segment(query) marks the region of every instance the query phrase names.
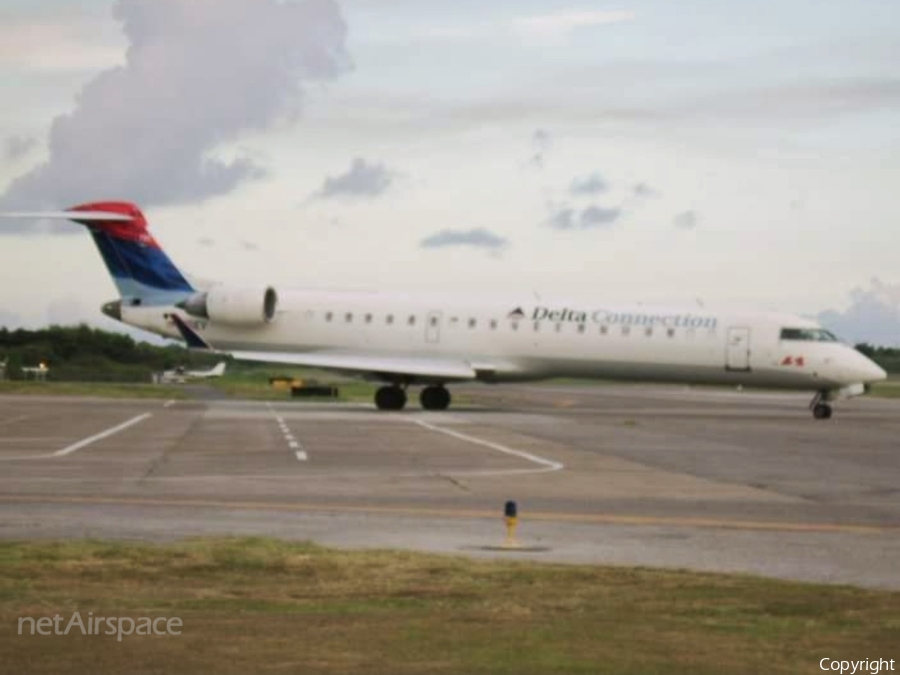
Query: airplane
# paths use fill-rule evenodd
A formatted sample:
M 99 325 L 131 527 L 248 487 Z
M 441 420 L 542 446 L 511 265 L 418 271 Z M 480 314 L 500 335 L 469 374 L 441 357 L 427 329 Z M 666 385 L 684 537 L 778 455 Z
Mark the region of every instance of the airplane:
M 87 227 L 121 297 L 102 306 L 102 312 L 113 319 L 163 336 L 183 339 L 190 348 L 229 355 L 236 359 L 328 369 L 381 382 L 374 398 L 379 410 L 401 410 L 406 406 L 408 386 L 421 385 L 420 404 L 425 410 L 447 410 L 452 400 L 446 385 L 463 382 L 497 383 L 535 381 L 558 377 L 773 388 L 813 392 L 810 408 L 816 420 L 832 417 L 832 401 L 865 393 L 871 384 L 886 378 L 885 370 L 811 319 L 785 314 L 683 307 L 608 304 L 599 299 L 532 300 L 527 296 L 492 298 L 480 293 L 469 295 L 275 289 L 273 285 L 244 286 L 191 280 L 176 267 L 149 232 L 146 219 L 137 205 L 123 201 L 101 201 L 74 206 L 64 211 L 4 214 L 13 217 L 64 218 Z
M 186 370 L 182 365 L 174 369 L 165 371 L 159 374 L 159 382 L 164 383 L 174 382 L 177 383 L 183 383 L 190 379 L 201 379 L 219 377 L 223 376 L 227 365 L 225 361 L 221 361 L 211 368 L 206 370 Z

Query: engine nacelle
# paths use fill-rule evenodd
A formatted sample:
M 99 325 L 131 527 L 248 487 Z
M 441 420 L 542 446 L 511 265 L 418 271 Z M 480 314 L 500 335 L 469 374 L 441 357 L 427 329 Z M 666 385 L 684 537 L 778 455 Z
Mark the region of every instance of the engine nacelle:
M 274 320 L 278 302 L 277 293 L 273 287 L 257 288 L 216 286 L 208 291 L 192 295 L 180 305 L 190 315 L 226 325 L 261 325 Z

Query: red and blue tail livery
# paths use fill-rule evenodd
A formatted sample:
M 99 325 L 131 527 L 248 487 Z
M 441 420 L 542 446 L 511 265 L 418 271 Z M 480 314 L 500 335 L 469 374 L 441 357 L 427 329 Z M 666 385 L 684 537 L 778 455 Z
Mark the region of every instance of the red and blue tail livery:
M 87 227 L 122 298 L 128 304 L 157 305 L 175 304 L 194 292 L 194 288 L 164 252 L 148 230 L 146 220 L 140 209 L 132 203 L 119 201 L 103 201 L 82 204 L 60 212 L 34 212 L 3 215 L 45 218 L 66 218 Z
M 126 202 L 95 202 L 80 205 L 69 209 L 69 219 L 88 227 L 95 243 L 122 297 L 142 299 L 143 304 L 169 304 L 176 293 L 180 299 L 195 290 L 164 252 L 148 230 L 145 217 L 136 205 Z M 118 215 L 123 219 L 99 218 L 99 214 Z

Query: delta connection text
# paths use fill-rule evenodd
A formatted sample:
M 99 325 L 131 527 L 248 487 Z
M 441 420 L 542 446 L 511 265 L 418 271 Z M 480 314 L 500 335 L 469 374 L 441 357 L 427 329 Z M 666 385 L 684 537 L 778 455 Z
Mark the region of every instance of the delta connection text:
M 589 312 L 575 309 L 565 308 L 552 309 L 548 307 L 536 306 L 531 317 L 533 321 L 546 320 L 555 322 L 592 323 L 653 327 L 653 326 L 715 329 L 719 320 L 715 317 L 708 315 L 697 315 L 689 313 L 680 313 L 619 311 L 604 309 L 598 309 Z
M 32 617 L 19 617 L 18 622 L 18 634 L 40 635 L 44 636 L 77 634 L 88 635 L 117 635 L 117 641 L 121 642 L 124 636 L 136 635 L 147 636 L 181 635 L 182 619 L 175 617 L 141 617 L 137 618 L 125 617 L 94 617 L 91 611 L 84 617 L 76 610 L 67 621 L 59 613 L 52 617 L 43 617 L 36 619 Z

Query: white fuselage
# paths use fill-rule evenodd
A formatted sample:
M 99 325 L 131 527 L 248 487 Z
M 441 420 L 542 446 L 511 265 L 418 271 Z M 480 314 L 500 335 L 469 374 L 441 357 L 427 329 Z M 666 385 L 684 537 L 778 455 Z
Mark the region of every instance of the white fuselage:
M 368 357 L 391 356 L 454 359 L 470 364 L 480 380 L 501 382 L 571 377 L 741 385 L 816 390 L 835 390 L 884 378 L 884 371 L 851 347 L 841 342 L 782 338 L 784 329 L 817 329 L 816 322 L 791 315 L 632 305 L 607 305 L 599 301 L 565 302 L 517 298 L 499 299 L 443 295 L 343 292 L 301 290 L 280 292 L 276 319 L 254 326 L 236 327 L 188 317 L 190 325 L 217 349 L 363 355 Z M 171 337 L 180 335 L 165 315 L 175 310 L 171 307 L 122 307 L 122 321 Z M 418 377 L 423 382 L 453 379 Z

